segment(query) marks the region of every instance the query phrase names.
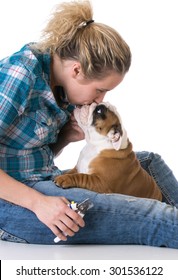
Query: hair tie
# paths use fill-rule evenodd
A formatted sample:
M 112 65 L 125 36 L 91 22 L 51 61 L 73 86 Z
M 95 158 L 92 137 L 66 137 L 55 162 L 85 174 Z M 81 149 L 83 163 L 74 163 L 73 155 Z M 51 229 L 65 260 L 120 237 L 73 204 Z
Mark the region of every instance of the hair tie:
M 94 21 L 92 18 L 91 20 L 83 22 L 79 24 L 78 28 L 82 28 L 85 27 L 94 22 Z
M 87 26 L 95 21 L 92 19 L 88 21 L 86 21 L 86 26 Z

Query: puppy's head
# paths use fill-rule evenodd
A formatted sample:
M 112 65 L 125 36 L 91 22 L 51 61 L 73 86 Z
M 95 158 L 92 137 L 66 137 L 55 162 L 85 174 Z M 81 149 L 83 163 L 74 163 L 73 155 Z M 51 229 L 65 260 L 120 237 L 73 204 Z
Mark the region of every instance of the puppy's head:
M 115 150 L 123 149 L 127 147 L 127 134 L 122 124 L 121 118 L 115 107 L 108 102 L 103 102 L 99 104 L 93 103 L 90 105 L 85 105 L 80 108 L 76 108 L 74 111 L 74 115 L 79 125 L 83 130 L 86 136 L 89 134 L 90 138 L 93 136 L 98 138 L 100 137 L 101 138 L 105 137 L 112 145 L 111 145 Z M 92 127 L 96 131 L 97 135 L 92 132 Z

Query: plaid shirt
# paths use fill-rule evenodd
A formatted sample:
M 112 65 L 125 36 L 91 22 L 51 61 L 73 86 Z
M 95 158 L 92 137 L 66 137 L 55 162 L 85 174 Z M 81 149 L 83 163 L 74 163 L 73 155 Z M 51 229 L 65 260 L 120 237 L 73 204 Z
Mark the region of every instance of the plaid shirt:
M 11 176 L 20 181 L 31 180 L 39 180 L 52 179 L 55 175 L 60 174 L 60 170 L 54 165 L 54 157 L 52 152 L 48 145 L 52 143 L 56 142 L 58 134 L 61 128 L 66 122 L 69 116 L 68 107 L 62 108 L 58 106 L 50 87 L 50 57 L 49 53 L 43 54 L 30 49 L 30 44 L 24 46 L 20 51 L 7 58 L 0 61 L 0 168 Z M 63 95 L 60 100 L 65 99 Z M 62 88 L 59 89 L 63 92 Z

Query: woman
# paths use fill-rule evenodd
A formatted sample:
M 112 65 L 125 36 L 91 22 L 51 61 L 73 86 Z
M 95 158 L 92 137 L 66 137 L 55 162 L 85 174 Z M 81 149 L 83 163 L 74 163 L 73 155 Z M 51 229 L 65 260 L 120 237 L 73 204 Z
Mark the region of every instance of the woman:
M 74 106 L 101 102 L 106 93 L 120 84 L 129 69 L 131 61 L 131 55 L 129 47 L 117 32 L 108 26 L 93 22 L 92 11 L 89 1 L 77 2 L 60 4 L 56 9 L 44 32 L 42 42 L 27 44 L 18 52 L 0 62 L 0 196 L 0 235 L 2 240 L 21 242 L 47 244 L 54 244 L 54 239 L 56 235 L 62 240 L 57 244 L 72 244 L 81 243 L 90 244 L 142 244 L 178 248 L 178 210 L 173 206 L 178 206 L 178 184 L 172 173 L 160 157 L 152 153 L 142 152 L 137 155 L 143 167 L 154 177 L 161 189 L 166 203 L 161 203 L 155 200 L 138 198 L 121 195 L 106 195 L 75 188 L 64 190 L 55 186 L 52 179 L 61 172 L 54 164 L 53 160 L 68 143 L 81 140 L 84 136 L 77 124 L 72 113 Z M 75 212 L 66 205 L 72 200 L 79 202 L 89 197 L 95 205 L 86 215 L 85 221 Z

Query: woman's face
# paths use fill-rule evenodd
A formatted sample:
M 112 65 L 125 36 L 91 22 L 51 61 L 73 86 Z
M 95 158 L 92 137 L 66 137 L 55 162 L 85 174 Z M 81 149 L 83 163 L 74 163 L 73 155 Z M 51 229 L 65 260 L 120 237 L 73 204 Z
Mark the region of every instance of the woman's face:
M 71 104 L 80 105 L 86 105 L 90 104 L 94 102 L 98 103 L 102 102 L 107 92 L 115 88 L 123 79 L 119 74 L 113 73 L 109 73 L 111 74 L 101 80 L 88 80 L 84 78 L 80 80 L 77 79 L 67 83 L 64 87 L 68 99 Z
M 124 75 L 119 74 L 114 71 L 109 72 L 109 73 L 105 78 L 97 80 L 97 79 L 90 80 L 85 78 L 81 70 L 80 63 L 73 61 L 64 61 L 57 66 L 57 62 L 55 68 L 55 62 L 53 68 L 55 85 L 59 85 L 63 87 L 68 99 L 71 104 L 78 105 L 88 105 L 94 102 L 99 103 L 104 99 L 105 94 L 109 91 L 113 89 L 123 81 Z

